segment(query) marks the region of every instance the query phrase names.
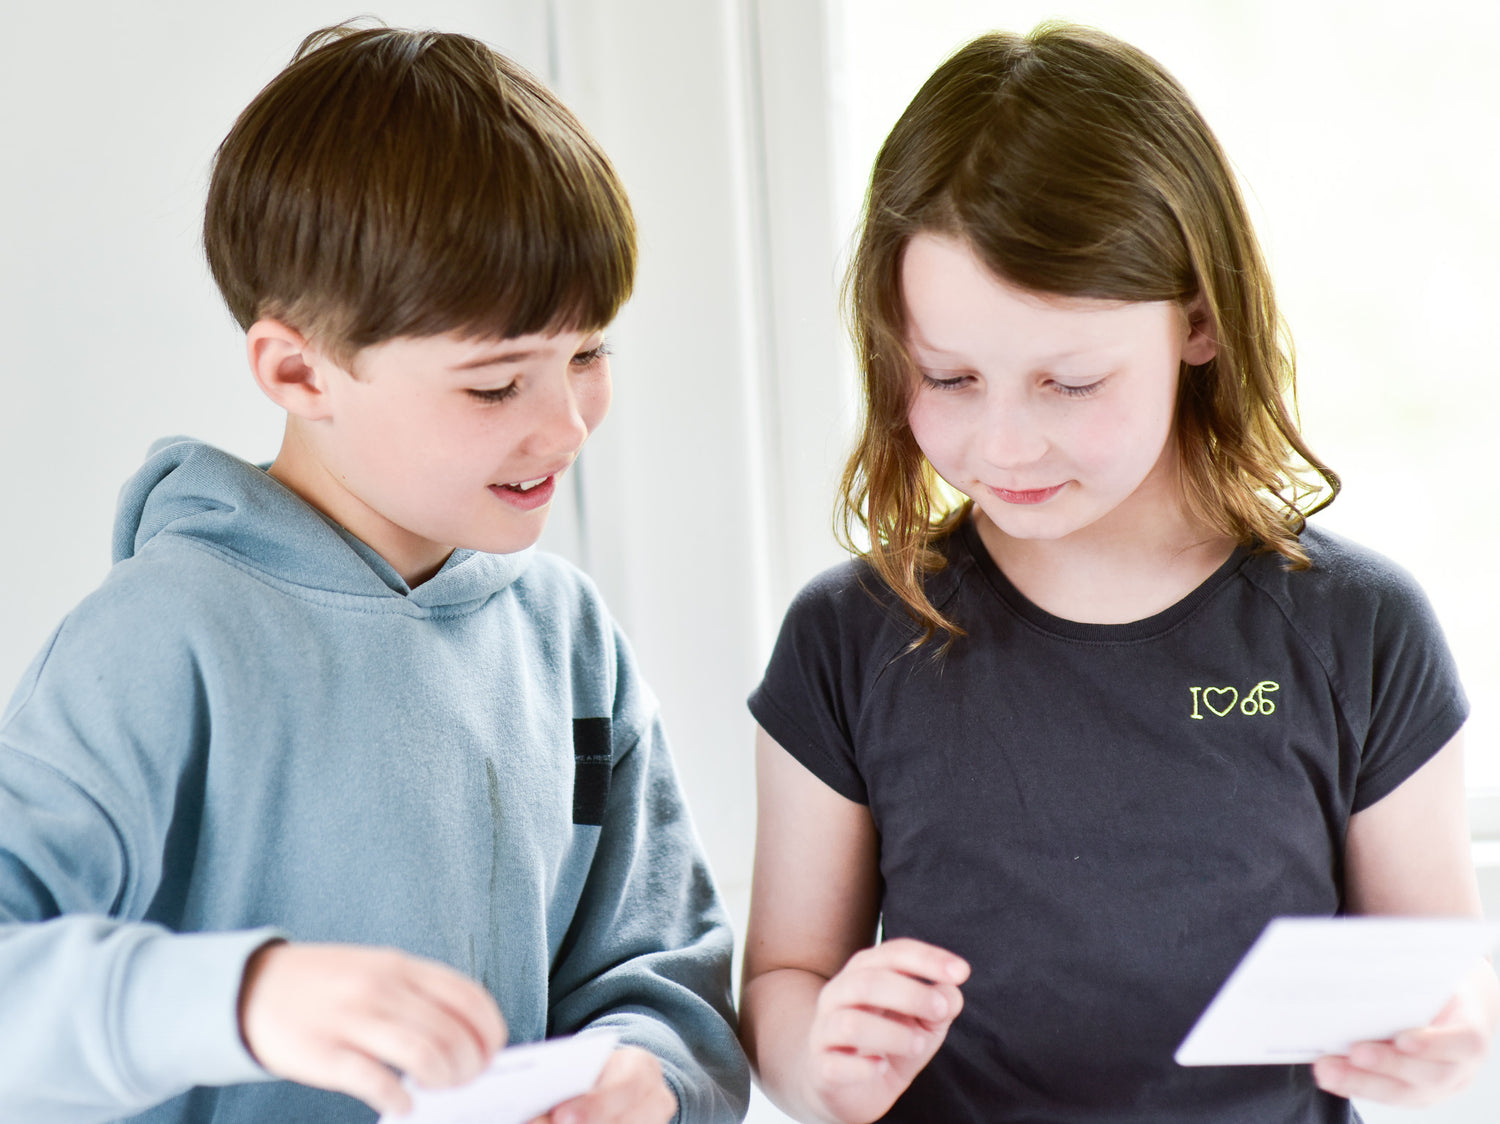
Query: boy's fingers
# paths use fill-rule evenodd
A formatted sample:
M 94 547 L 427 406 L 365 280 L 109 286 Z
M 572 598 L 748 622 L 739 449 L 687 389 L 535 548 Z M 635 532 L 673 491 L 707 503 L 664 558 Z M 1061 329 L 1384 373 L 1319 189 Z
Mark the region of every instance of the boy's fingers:
M 676 1110 L 675 1100 L 663 1084 L 658 1088 L 648 1084 L 602 1087 L 555 1107 L 549 1115 L 551 1124 L 602 1124 L 622 1120 L 639 1120 L 659 1124 L 670 1121 Z
M 333 1052 L 327 1057 L 321 1075 L 327 1079 L 318 1082 L 319 1086 L 355 1097 L 381 1113 L 408 1113 L 413 1106 L 409 1095 L 394 1072 L 383 1064 L 356 1050 L 344 1049 Z
M 647 1124 L 665 1124 L 676 1114 L 677 1104 L 662 1075 L 660 1063 L 652 1054 L 638 1047 L 619 1047 L 612 1053 L 594 1086 L 589 1092 L 555 1106 L 545 1117 L 547 1124 L 611 1124 L 616 1121 Z
M 460 1084 L 478 1075 L 487 1059 L 481 1056 L 477 1042 L 468 1031 L 440 1009 L 414 999 L 404 1004 L 391 1004 L 360 1023 L 345 1029 L 351 1044 L 410 1077 L 423 1087 L 436 1088 Z
M 437 962 L 412 961 L 413 983 L 460 1020 L 475 1038 L 476 1044 L 486 1060 L 504 1046 L 508 1033 L 504 1020 L 494 999 L 482 985 Z

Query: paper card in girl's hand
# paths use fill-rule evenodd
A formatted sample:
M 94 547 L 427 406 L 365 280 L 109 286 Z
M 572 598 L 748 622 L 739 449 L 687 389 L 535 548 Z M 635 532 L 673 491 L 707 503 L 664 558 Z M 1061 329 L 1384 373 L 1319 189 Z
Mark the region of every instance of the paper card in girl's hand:
M 1271 922 L 1217 994 L 1175 1054 L 1180 1065 L 1241 1065 L 1309 1063 L 1327 1054 L 1345 1054 L 1355 1042 L 1386 1040 L 1403 1030 L 1428 1024 L 1440 1011 L 1478 959 L 1500 943 L 1500 923 L 1466 919 L 1343 917 L 1330 919 L 1282 917 Z

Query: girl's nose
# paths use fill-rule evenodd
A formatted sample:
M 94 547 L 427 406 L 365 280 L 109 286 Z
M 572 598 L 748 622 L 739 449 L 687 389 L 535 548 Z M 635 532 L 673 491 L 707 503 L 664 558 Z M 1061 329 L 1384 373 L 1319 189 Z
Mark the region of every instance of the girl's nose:
M 1041 459 L 1049 444 L 1030 406 L 1023 399 L 1007 396 L 997 396 L 986 403 L 979 443 L 979 453 L 986 463 L 998 469 L 1022 468 Z

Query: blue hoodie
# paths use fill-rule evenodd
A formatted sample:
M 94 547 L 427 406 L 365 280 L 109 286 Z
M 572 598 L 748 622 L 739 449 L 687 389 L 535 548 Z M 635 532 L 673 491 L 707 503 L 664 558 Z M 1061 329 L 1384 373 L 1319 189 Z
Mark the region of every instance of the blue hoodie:
M 50 637 L 0 720 L 0 1119 L 65 1124 L 130 1116 L 154 1122 L 372 1121 L 376 1113 L 351 1098 L 269 1079 L 239 1037 L 235 1006 L 246 957 L 270 937 L 396 947 L 449 964 L 488 986 L 518 1042 L 604 1025 L 658 1056 L 687 1121 L 740 1119 L 749 1089 L 728 995 L 731 936 L 682 800 L 653 701 L 590 581 L 564 562 L 539 552 L 500 556 L 457 550 L 435 577 L 413 590 L 377 555 L 256 468 L 202 443 L 163 442 L 121 493 L 111 574 Z

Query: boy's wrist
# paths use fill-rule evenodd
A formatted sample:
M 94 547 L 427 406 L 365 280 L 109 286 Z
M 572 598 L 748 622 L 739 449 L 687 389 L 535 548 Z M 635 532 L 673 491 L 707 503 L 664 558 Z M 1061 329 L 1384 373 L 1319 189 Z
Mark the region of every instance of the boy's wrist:
M 245 1034 L 245 1016 L 246 1006 L 267 953 L 274 948 L 288 943 L 286 939 L 278 936 L 266 941 L 252 951 L 246 959 L 241 979 L 236 1006 L 236 1020 L 241 1043 L 249 1055 L 260 1065 L 254 1051 Z
M 270 942 L 285 939 L 272 929 L 210 933 L 156 933 L 140 941 L 122 978 L 120 1050 L 128 1073 L 148 1096 L 171 1095 L 193 1085 L 222 1085 L 269 1080 L 269 1075 L 245 1046 L 239 1027 L 239 1002 L 247 961 Z

